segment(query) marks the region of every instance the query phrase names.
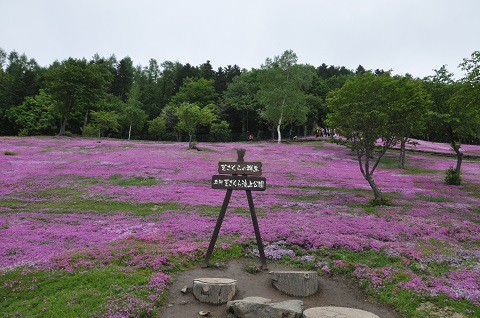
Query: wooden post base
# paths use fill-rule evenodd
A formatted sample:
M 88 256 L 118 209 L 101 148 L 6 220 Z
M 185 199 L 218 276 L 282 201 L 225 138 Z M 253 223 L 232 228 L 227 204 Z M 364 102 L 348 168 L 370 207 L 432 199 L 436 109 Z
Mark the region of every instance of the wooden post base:
M 200 302 L 219 305 L 219 304 L 223 304 L 233 299 L 235 295 L 236 291 L 236 285 L 237 281 L 232 279 L 222 278 L 198 278 L 194 279 L 193 286 L 193 294 Z

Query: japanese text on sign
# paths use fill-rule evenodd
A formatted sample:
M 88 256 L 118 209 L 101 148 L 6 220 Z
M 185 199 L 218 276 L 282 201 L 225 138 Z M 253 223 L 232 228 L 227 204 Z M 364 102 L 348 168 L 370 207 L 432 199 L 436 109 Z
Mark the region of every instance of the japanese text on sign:
M 240 174 L 261 175 L 262 173 L 262 166 L 261 162 L 219 162 L 218 172 L 222 174 Z
M 264 191 L 266 187 L 266 179 L 262 177 L 235 176 L 230 176 L 214 175 L 212 178 L 212 189 L 230 189 L 243 190 Z

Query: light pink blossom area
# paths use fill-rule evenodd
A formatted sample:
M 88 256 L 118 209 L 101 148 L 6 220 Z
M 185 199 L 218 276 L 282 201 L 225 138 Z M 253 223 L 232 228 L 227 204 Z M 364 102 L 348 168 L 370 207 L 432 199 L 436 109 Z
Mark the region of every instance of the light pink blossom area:
M 107 262 L 111 249 L 131 239 L 159 243 L 159 249 L 191 257 L 205 251 L 226 191 L 210 189 L 211 176 L 217 173 L 218 161 L 236 161 L 236 148 L 246 148 L 245 161 L 261 161 L 267 182 L 267 191 L 253 193 L 268 259 L 278 259 L 286 255 L 301 262 L 315 261 L 311 255 L 297 255 L 292 246 L 300 246 L 304 253 L 321 253 L 343 248 L 356 252 L 373 251 L 399 258 L 405 263 L 404 275 L 409 278 L 397 285 L 427 296 L 445 294 L 456 299 L 466 299 L 478 304 L 480 300 L 480 213 L 480 160 L 466 159 L 462 165 L 464 186 L 448 186 L 444 184 L 444 171 L 455 164 L 455 158 L 422 154 L 407 154 L 407 170 L 400 170 L 391 164 L 399 152 L 390 152 L 374 174 L 375 181 L 384 193 L 393 200 L 393 206 L 369 207 L 367 202 L 372 196 L 368 183 L 362 177 L 355 156 L 343 146 L 324 142 L 309 142 L 285 144 L 267 143 L 200 143 L 202 151 L 188 150 L 186 143 L 163 143 L 61 138 L 0 138 L 0 268 L 7 269 L 24 265 L 70 267 L 72 251 L 91 255 L 79 262 L 86 267 L 95 257 Z M 245 192 L 235 191 L 221 231 L 219 242 L 249 244 L 254 239 Z M 337 259 L 334 263 L 320 261 L 314 265 L 327 273 L 333 267 L 356 266 L 354 273 L 360 280 L 368 279 L 375 289 L 390 281 L 397 270 L 387 266 L 380 271 L 365 263 L 346 264 Z M 147 204 L 151 213 L 142 216 L 126 211 L 121 212 L 91 209 L 78 211 L 74 205 L 82 200 L 103 203 Z M 146 264 L 161 271 L 168 261 L 157 252 L 132 258 L 132 267 Z M 480 152 L 480 146 L 470 146 L 472 152 Z M 446 269 L 439 273 L 435 270 L 440 264 Z M 157 210 L 157 206 L 177 207 Z M 14 155 L 3 155 L 7 151 Z

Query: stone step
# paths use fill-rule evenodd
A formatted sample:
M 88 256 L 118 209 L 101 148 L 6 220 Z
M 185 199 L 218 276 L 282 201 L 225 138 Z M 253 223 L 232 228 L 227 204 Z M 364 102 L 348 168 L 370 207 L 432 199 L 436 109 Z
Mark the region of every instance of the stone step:
M 280 302 L 272 302 L 272 300 L 261 297 L 248 297 L 241 300 L 229 301 L 227 304 L 228 311 L 236 318 L 302 318 L 302 308 L 303 302 L 299 300 L 291 300 Z

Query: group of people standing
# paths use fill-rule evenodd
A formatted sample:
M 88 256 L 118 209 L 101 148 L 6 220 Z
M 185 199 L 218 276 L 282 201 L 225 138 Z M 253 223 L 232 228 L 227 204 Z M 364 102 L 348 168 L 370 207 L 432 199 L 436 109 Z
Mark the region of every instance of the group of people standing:
M 336 134 L 335 129 L 327 128 L 317 127 L 315 131 L 315 138 L 324 137 L 332 137 L 336 136 Z

